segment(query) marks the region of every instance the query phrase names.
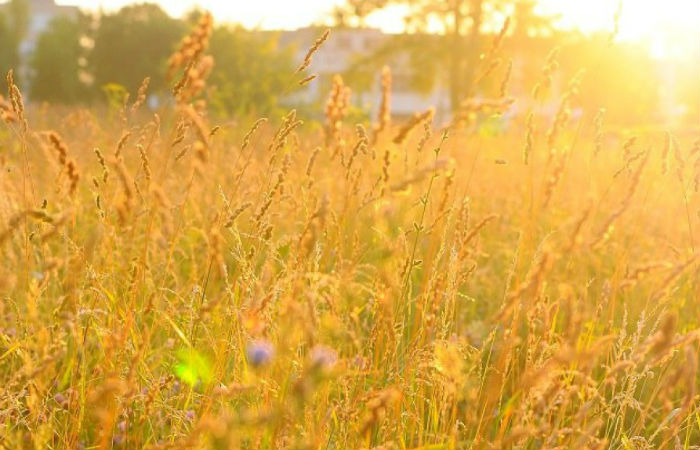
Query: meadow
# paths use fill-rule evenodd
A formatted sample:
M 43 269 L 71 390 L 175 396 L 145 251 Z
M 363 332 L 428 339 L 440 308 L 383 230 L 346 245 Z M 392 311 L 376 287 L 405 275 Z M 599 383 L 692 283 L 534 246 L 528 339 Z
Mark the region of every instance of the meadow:
M 537 99 L 547 94 L 557 55 L 543 62 L 542 79 L 533 88 L 534 106 L 498 132 L 484 132 L 484 125 L 512 108 L 507 79 L 500 80 L 493 98 L 468 101 L 452 123 L 435 123 L 431 109 L 399 120 L 390 114 L 391 72 L 385 69 L 380 114 L 361 124 L 348 120 L 349 89 L 336 77 L 321 119 L 301 120 L 293 109 L 281 116 L 219 118 L 207 113 L 206 86 L 212 63 L 206 52 L 212 19 L 206 14 L 171 59 L 174 103 L 155 112 L 144 107 L 149 82 L 119 105 L 94 109 L 27 106 L 10 73 L 7 94 L 0 102 L 0 446 L 5 449 L 658 449 L 688 450 L 700 447 L 698 352 L 700 348 L 700 134 L 697 129 L 624 128 L 608 126 L 603 110 L 586 110 L 576 119 L 570 113 L 581 93 L 575 79 L 558 97 L 559 109 L 552 117 L 538 114 Z M 293 82 L 312 83 L 313 46 Z

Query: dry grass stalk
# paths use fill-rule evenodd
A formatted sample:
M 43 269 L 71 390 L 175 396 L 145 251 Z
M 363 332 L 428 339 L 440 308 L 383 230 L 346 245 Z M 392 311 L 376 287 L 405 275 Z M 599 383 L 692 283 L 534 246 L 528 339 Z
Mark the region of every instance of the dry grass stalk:
M 550 53 L 547 58 L 539 80 L 533 89 L 533 99 L 537 101 L 542 99 L 544 92 L 550 88 L 552 84 L 552 78 L 554 73 L 559 67 L 558 57 L 560 49 L 555 47 Z
M 331 92 L 325 106 L 326 128 L 326 141 L 327 145 L 334 143 L 339 144 L 342 121 L 347 114 L 350 101 L 351 92 L 349 87 L 345 86 L 342 78 L 339 74 L 333 77 L 333 83 Z
M 499 98 L 505 98 L 507 95 L 507 90 L 510 79 L 512 73 L 513 63 L 512 59 L 510 59 L 507 66 L 506 70 L 500 83 L 499 94 Z
M 431 108 L 421 113 L 416 113 L 400 128 L 398 132 L 395 136 L 393 140 L 394 144 L 400 145 L 405 141 L 413 129 L 425 121 L 431 121 L 434 115 L 434 109 Z
M 147 94 L 144 87 L 122 111 L 124 117 L 27 105 L 23 112 L 32 122 L 58 131 L 22 130 L 11 97 L 0 105 L 0 257 L 0 406 L 1 448 L 199 449 L 226 448 L 525 449 L 692 448 L 700 437 L 696 426 L 699 326 L 693 303 L 698 293 L 697 218 L 689 212 L 697 203 L 700 143 L 695 132 L 675 129 L 664 136 L 632 125 L 620 130 L 612 110 L 604 131 L 602 110 L 589 128 L 568 119 L 578 84 L 544 104 L 545 81 L 534 105 L 523 112 L 514 108 L 502 123 L 492 117 L 452 131 L 450 146 L 433 135 L 433 112 L 422 112 L 391 132 L 389 70 L 383 71 L 382 107 L 371 129 L 348 123 L 349 91 L 336 79 L 324 120 L 301 121 L 296 109 L 288 112 L 274 129 L 263 125 L 266 120 L 242 116 L 213 127 L 206 103 L 206 22 L 182 44 L 177 68 L 184 79 L 177 103 L 162 105 L 163 124 L 171 128 L 161 137 L 161 117 L 149 117 L 133 108 Z M 474 116 L 505 112 L 509 105 L 503 81 L 499 97 L 465 101 L 463 109 Z M 527 165 L 506 164 L 524 141 Z M 576 151 L 578 138 L 595 147 L 594 153 Z M 616 152 L 604 153 L 601 147 L 621 136 Z M 550 155 L 536 154 L 540 136 Z M 546 122 L 550 129 L 540 135 L 535 126 Z
M 330 35 L 330 29 L 326 29 L 324 32 L 314 43 L 308 50 L 300 66 L 297 68 L 296 73 L 299 73 L 305 70 L 311 64 L 313 55 L 314 55 L 328 38 Z
M 301 86 L 305 86 L 318 77 L 318 75 L 316 74 L 312 74 L 308 76 L 301 80 L 300 80 L 298 84 Z
M 376 122 L 373 128 L 372 143 L 376 144 L 378 138 L 381 133 L 389 128 L 391 124 L 391 90 L 392 82 L 391 69 L 387 66 L 382 67 L 381 80 L 381 98 Z
M 18 87 L 14 81 L 14 73 L 11 69 L 7 74 L 6 78 L 8 89 L 8 94 L 14 115 L 20 123 L 23 131 L 27 132 L 28 126 L 25 116 L 25 109 L 23 97 Z M 9 114 L 5 114 L 8 123 L 10 118 Z
M 147 98 L 147 92 L 151 81 L 151 77 L 146 77 L 143 81 L 138 90 L 136 98 L 132 105 L 131 110 L 132 114 L 136 112 L 145 102 Z

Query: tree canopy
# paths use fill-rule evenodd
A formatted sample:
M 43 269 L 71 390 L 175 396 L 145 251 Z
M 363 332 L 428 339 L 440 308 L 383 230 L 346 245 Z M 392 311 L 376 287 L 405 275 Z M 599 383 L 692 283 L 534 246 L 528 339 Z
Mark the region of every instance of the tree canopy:
M 20 62 L 19 53 L 19 46 L 21 41 L 26 34 L 28 24 L 29 12 L 27 0 L 11 0 L 4 6 L 4 10 L 0 12 L 0 73 L 4 74 L 11 69 L 16 69 Z M 20 81 L 21 73 L 16 73 L 15 78 Z
M 15 67 L 18 61 L 18 52 L 17 43 L 15 40 L 10 27 L 9 22 L 4 14 L 0 13 L 0 42 L 4 43 L 0 47 L 0 72 L 4 74 L 10 69 Z
M 232 26 L 222 26 L 215 29 L 211 39 L 210 51 L 217 65 L 212 74 L 210 83 L 214 85 L 213 104 L 225 112 L 255 112 L 266 113 L 278 103 L 277 96 L 296 85 L 292 83 L 293 64 L 291 52 L 278 50 L 276 37 L 259 33 L 254 33 Z
M 174 81 L 166 79 L 167 61 L 182 37 L 201 13 L 195 9 L 183 19 L 171 18 L 156 4 L 140 4 L 125 7 L 115 13 L 102 13 L 98 16 L 60 17 L 51 22 L 38 39 L 29 63 L 30 97 L 36 100 L 68 104 L 104 98 L 106 92 L 118 91 L 135 93 L 146 76 L 151 78 L 149 93 L 167 93 Z M 255 112 L 268 113 L 278 104 L 278 96 L 297 86 L 291 80 L 293 67 L 291 50 L 278 49 L 276 34 L 256 32 L 229 25 L 215 26 L 208 52 L 213 56 L 215 64 L 210 83 L 211 105 L 223 113 Z M 2 45 L 0 49 L 0 70 L 6 73 L 10 68 L 16 68 L 19 60 L 15 45 Z M 0 14 L 0 41 L 13 43 L 17 34 L 9 21 Z
M 484 50 L 484 35 L 488 33 L 495 34 L 504 26 L 507 17 L 515 16 L 512 25 L 517 31 L 532 35 L 546 30 L 551 22 L 550 18 L 535 14 L 535 1 L 497 0 L 347 0 L 336 12 L 336 20 L 343 21 L 355 18 L 361 21 L 373 12 L 391 5 L 401 5 L 405 7 L 405 27 L 409 35 L 398 37 L 392 44 L 397 51 L 408 51 L 417 70 L 415 80 L 419 84 L 425 86 L 435 82 L 431 78 L 443 76 L 449 89 L 450 101 L 453 110 L 458 108 L 464 99 L 475 93 L 476 88 L 475 83 L 481 55 Z M 442 32 L 428 39 L 414 39 L 411 33 L 423 33 L 436 27 Z M 432 74 L 426 74 L 425 67 L 433 67 Z
M 58 103 L 72 103 L 85 100 L 89 97 L 89 89 L 87 75 L 85 71 L 85 50 L 81 45 L 81 38 L 84 34 L 84 18 L 75 20 L 64 17 L 59 17 L 52 21 L 47 30 L 40 36 L 31 61 L 31 98 L 42 101 L 48 101 Z
M 151 77 L 151 87 L 154 91 L 167 89 L 165 74 L 165 62 L 186 30 L 184 22 L 170 17 L 161 8 L 154 4 L 139 4 L 121 8 L 117 13 L 104 15 L 100 21 L 94 37 L 94 46 L 89 59 L 97 88 L 114 82 L 121 85 L 131 92 L 135 92 L 146 77 Z

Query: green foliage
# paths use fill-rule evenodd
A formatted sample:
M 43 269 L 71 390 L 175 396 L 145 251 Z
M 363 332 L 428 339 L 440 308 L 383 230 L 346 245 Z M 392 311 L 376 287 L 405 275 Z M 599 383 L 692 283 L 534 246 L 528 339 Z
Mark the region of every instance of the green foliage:
M 128 99 L 129 93 L 127 89 L 123 86 L 116 83 L 110 83 L 101 87 L 101 90 L 105 97 L 110 108 L 110 110 L 114 111 L 118 110 L 123 107 L 123 106 Z
M 6 7 L 7 13 L 11 27 L 12 36 L 16 43 L 26 36 L 29 24 L 30 12 L 28 0 L 10 0 Z
M 91 31 L 88 17 L 81 17 L 76 20 L 61 18 L 51 23 L 48 28 L 39 38 L 36 50 L 31 60 L 32 76 L 31 96 L 38 100 L 59 103 L 74 103 L 107 96 L 108 103 L 118 102 L 121 108 L 124 93 L 135 93 L 145 77 L 151 77 L 150 92 L 166 92 L 171 86 L 165 76 L 167 59 L 177 47 L 177 43 L 191 22 L 196 21 L 200 12 L 195 10 L 184 19 L 173 19 L 155 4 L 141 4 L 123 8 L 117 12 L 103 15 L 95 29 Z M 214 88 L 211 93 L 211 104 L 222 114 L 258 112 L 268 114 L 274 111 L 278 102 L 278 95 L 290 93 L 296 86 L 292 78 L 293 67 L 291 50 L 279 50 L 276 37 L 268 34 L 258 33 L 231 26 L 222 26 L 215 29 L 211 41 L 211 51 L 216 65 L 210 81 Z M 3 46 L 0 50 L 0 67 L 4 72 L 17 64 L 18 58 L 13 46 Z M 11 43 L 15 34 L 12 27 L 0 17 L 0 40 Z M 80 44 L 82 39 L 93 40 L 92 50 Z
M 373 12 L 393 4 L 404 5 L 407 36 L 398 36 L 387 45 L 385 49 L 393 49 L 395 53 L 403 53 L 409 56 L 409 67 L 413 73 L 409 83 L 418 90 L 425 91 L 432 89 L 436 81 L 446 81 L 449 90 L 451 106 L 455 110 L 463 100 L 477 93 L 479 89 L 476 82 L 477 72 L 482 71 L 480 57 L 485 48 L 484 39 L 486 32 L 481 24 L 490 23 L 499 23 L 504 12 L 512 7 L 516 9 L 515 33 L 528 34 L 548 32 L 553 18 L 536 14 L 534 1 L 492 0 L 457 0 L 449 2 L 438 0 L 348 0 L 336 10 L 336 17 L 339 23 L 347 23 L 352 17 L 362 22 L 364 18 Z M 427 36 L 427 31 L 436 24 L 443 30 L 443 34 Z
M 241 112 L 258 112 L 265 115 L 274 110 L 278 102 L 278 95 L 289 92 L 297 86 L 292 79 L 293 67 L 291 52 L 278 49 L 276 38 L 230 26 L 222 26 L 215 29 L 211 38 L 210 51 L 215 60 L 216 65 L 209 82 L 216 87 L 212 95 L 212 104 L 222 112 L 226 113 Z
M 84 50 L 81 46 L 80 40 L 85 28 L 81 21 L 60 17 L 52 22 L 44 33 L 40 36 L 34 53 L 31 60 L 32 73 L 31 86 L 31 97 L 36 100 L 58 103 L 75 103 L 89 98 L 89 87 L 80 79 L 80 74 L 83 69 L 80 62 L 84 60 Z
M 94 48 L 90 57 L 90 64 L 94 73 L 96 87 L 112 83 L 117 83 L 124 86 L 131 92 L 135 92 L 145 77 L 151 77 L 151 91 L 165 90 L 167 86 L 165 75 L 165 62 L 174 49 L 186 28 L 183 22 L 169 17 L 161 8 L 154 4 L 139 4 L 126 7 L 113 14 L 103 16 L 95 35 Z
M 18 50 L 16 41 L 13 36 L 9 22 L 4 14 L 0 13 L 0 42 L 4 43 L 0 47 L 0 74 L 5 74 L 10 69 L 16 67 L 18 60 Z
M 177 351 L 178 362 L 174 370 L 176 375 L 184 382 L 188 385 L 193 386 L 200 382 L 207 384 L 213 379 L 212 371 L 208 360 L 194 349 L 188 348 Z
M 4 10 L 0 14 L 0 74 L 5 75 L 9 69 L 17 69 L 19 64 L 19 45 L 26 32 L 28 23 L 29 13 L 27 0 L 12 0 L 4 6 Z M 21 74 L 15 73 L 15 78 L 18 82 Z

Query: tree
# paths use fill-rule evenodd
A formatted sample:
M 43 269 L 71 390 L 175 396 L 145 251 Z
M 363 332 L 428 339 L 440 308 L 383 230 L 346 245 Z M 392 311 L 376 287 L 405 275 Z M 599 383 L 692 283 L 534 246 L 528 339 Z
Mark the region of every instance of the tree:
M 211 94 L 211 104 L 226 113 L 267 113 L 276 106 L 278 94 L 296 86 L 293 80 L 294 67 L 291 52 L 278 49 L 276 38 L 272 36 L 231 26 L 220 26 L 214 30 L 210 43 L 210 51 L 215 61 L 215 67 L 209 82 L 214 88 Z
M 83 50 L 80 41 L 85 34 L 85 18 L 72 19 L 60 17 L 52 21 L 44 33 L 39 37 L 36 48 L 31 60 L 32 75 L 30 91 L 32 98 L 41 101 L 48 101 L 58 103 L 73 103 L 84 100 L 88 97 L 89 88 L 81 77 L 81 61 L 84 61 Z
M 30 9 L 28 0 L 12 0 L 7 4 L 6 8 L 11 27 L 11 31 L 15 42 L 19 43 L 26 35 L 29 24 Z
M 429 26 L 438 23 L 443 32 L 438 38 L 439 42 L 429 39 L 401 38 L 405 46 L 396 45 L 397 49 L 408 50 L 424 63 L 430 58 L 430 67 L 439 67 L 445 70 L 452 109 L 456 110 L 462 101 L 475 93 L 475 84 L 480 55 L 483 50 L 483 39 L 486 23 L 494 33 L 502 24 L 507 12 L 512 12 L 515 5 L 519 5 L 519 12 L 521 17 L 533 22 L 531 1 L 503 0 L 348 0 L 341 12 L 336 12 L 336 16 L 346 23 L 349 17 L 355 16 L 361 18 L 378 9 L 384 8 L 391 4 L 400 4 L 406 7 L 408 12 L 405 18 L 407 32 L 419 33 L 426 32 Z M 537 22 L 537 26 L 541 27 L 543 23 Z M 528 3 L 522 7 L 521 3 Z
M 168 88 L 165 77 L 165 62 L 186 30 L 185 24 L 181 21 L 169 17 L 161 8 L 154 4 L 139 4 L 122 8 L 116 13 L 103 16 L 95 34 L 94 45 L 90 58 L 90 63 L 97 88 L 114 82 L 123 86 L 130 92 L 135 92 L 146 77 L 151 77 L 151 89 L 156 91 Z
M 20 62 L 19 51 L 19 47 L 26 34 L 29 18 L 29 6 L 27 0 L 12 0 L 4 6 L 3 10 L 0 14 L 0 50 L 0 72 L 3 76 L 11 69 L 18 69 Z M 17 72 L 14 77 L 18 79 L 21 73 Z
M 525 42 L 527 38 L 531 38 L 537 36 L 547 36 L 554 33 L 553 23 L 560 15 L 542 15 L 537 13 L 536 8 L 537 0 L 519 0 L 514 4 L 513 19 L 513 40 L 519 43 Z
M 4 44 L 0 46 L 0 74 L 4 75 L 11 69 L 16 68 L 19 60 L 18 55 L 18 46 L 15 40 L 9 24 L 4 14 L 0 14 L 0 41 Z

